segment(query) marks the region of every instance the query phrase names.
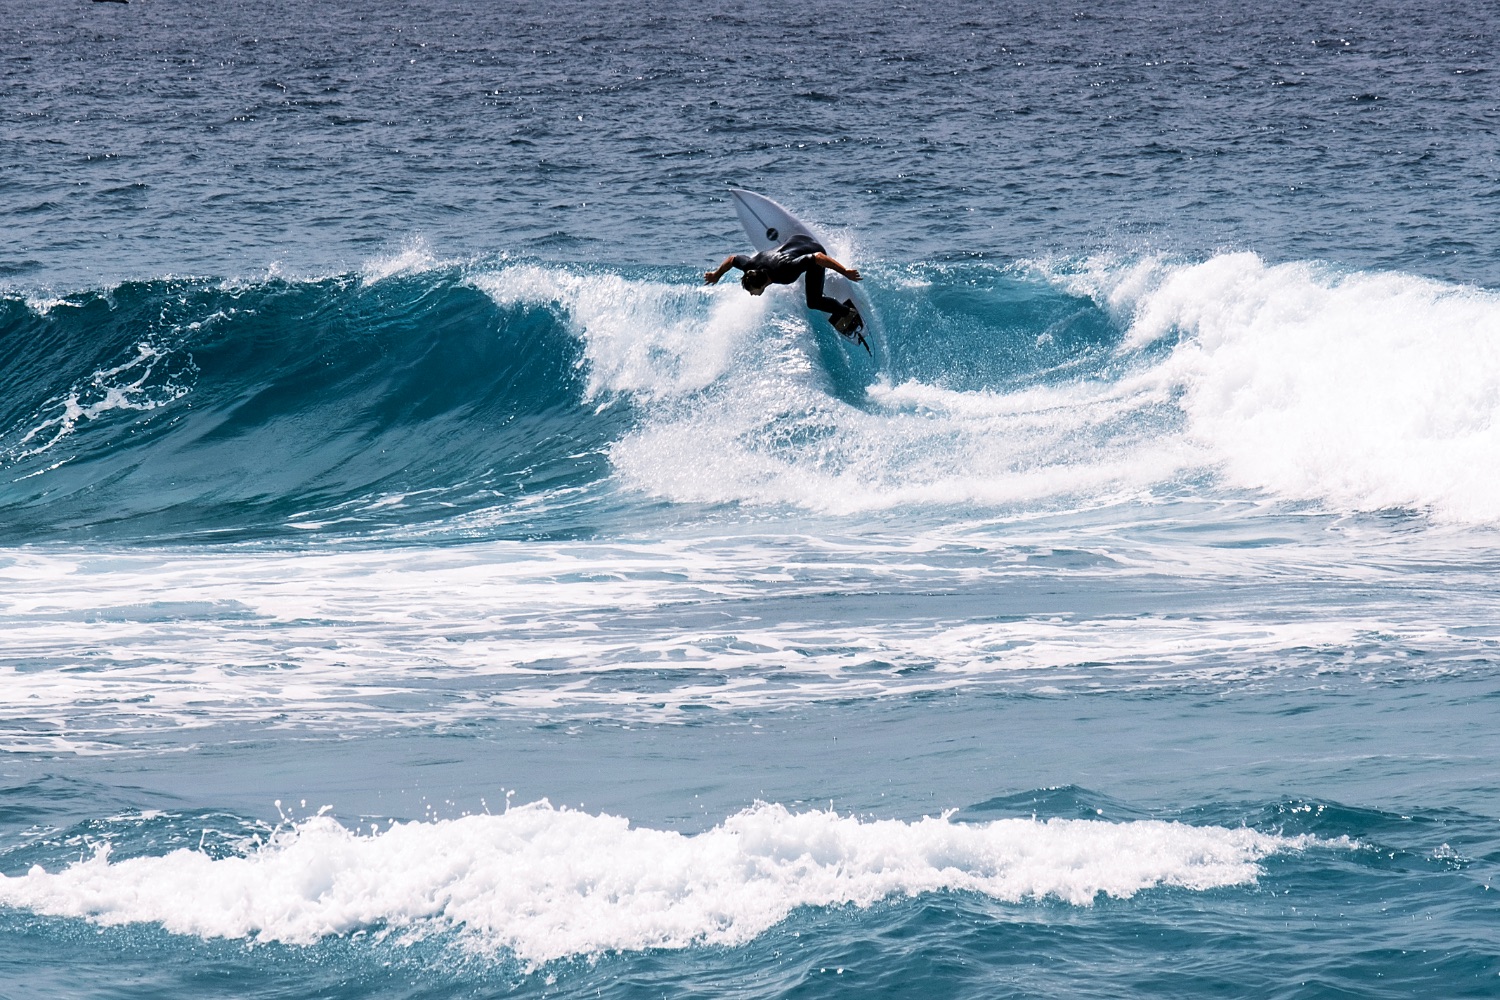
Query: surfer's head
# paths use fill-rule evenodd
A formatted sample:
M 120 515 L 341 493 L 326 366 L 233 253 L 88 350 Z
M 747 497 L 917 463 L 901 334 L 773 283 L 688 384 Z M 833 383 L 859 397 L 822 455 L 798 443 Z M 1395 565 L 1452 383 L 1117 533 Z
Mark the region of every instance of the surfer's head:
M 770 282 L 770 275 L 763 270 L 752 268 L 744 271 L 741 277 L 741 284 L 744 289 L 754 295 L 760 295 Z

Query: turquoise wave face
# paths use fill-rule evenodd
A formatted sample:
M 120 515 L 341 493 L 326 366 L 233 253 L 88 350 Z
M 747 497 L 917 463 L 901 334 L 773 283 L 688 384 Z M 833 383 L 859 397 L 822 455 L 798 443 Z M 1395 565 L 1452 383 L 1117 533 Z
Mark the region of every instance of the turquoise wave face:
M 0 542 L 95 538 L 120 540 L 576 537 L 709 517 L 914 517 L 916 524 L 968 515 L 1026 517 L 1129 504 L 1266 504 L 1344 514 L 1389 511 L 1472 525 L 1500 521 L 1500 504 L 1481 470 L 1493 467 L 1498 301 L 1494 293 L 1405 275 L 1339 271 L 1315 264 L 1269 265 L 1253 254 L 1224 254 L 1199 263 L 1146 259 L 871 266 L 867 271 L 885 366 L 872 381 L 841 360 L 838 336 L 808 316 L 793 288 L 757 299 L 675 268 L 613 269 L 507 260 L 409 264 L 313 281 L 162 279 L 50 299 L 0 298 L 0 377 L 10 389 L 0 406 Z
M 74 295 L 39 307 L 10 296 L 0 306 L 0 343 L 4 343 L 7 393 L 0 416 L 6 479 L 0 493 L 7 542 L 44 537 L 171 537 L 304 531 L 322 519 L 353 530 L 467 512 L 533 493 L 582 485 L 605 473 L 601 449 L 620 422 L 616 413 L 584 404 L 580 345 L 546 306 L 502 308 L 452 271 L 369 283 L 346 277 L 307 282 L 271 281 L 236 287 L 196 280 L 161 280 Z
M 831 332 L 810 327 L 787 295 L 767 305 L 723 288 L 709 293 L 674 272 L 613 273 L 505 264 L 448 266 L 391 275 L 231 283 L 202 279 L 161 279 L 43 300 L 12 295 L 0 300 L 0 331 L 7 396 L 0 406 L 0 509 L 6 517 L 0 540 L 244 538 L 362 533 L 400 526 L 447 524 L 454 532 L 530 537 L 581 530 L 628 507 L 685 499 L 645 481 L 607 503 L 611 451 L 632 434 L 674 421 L 691 434 L 700 420 L 764 418 L 754 430 L 737 432 L 737 453 L 777 451 L 784 466 L 816 461 L 803 446 L 858 419 L 867 388 L 829 359 L 840 349 Z M 945 384 L 958 392 L 1022 387 L 1105 355 L 1119 332 L 1089 299 L 980 266 L 896 281 L 878 294 L 895 347 L 885 381 Z M 763 400 L 745 399 L 742 389 L 776 372 Z M 808 409 L 826 411 L 828 428 L 805 428 Z M 697 498 L 712 505 L 748 499 L 731 493 Z

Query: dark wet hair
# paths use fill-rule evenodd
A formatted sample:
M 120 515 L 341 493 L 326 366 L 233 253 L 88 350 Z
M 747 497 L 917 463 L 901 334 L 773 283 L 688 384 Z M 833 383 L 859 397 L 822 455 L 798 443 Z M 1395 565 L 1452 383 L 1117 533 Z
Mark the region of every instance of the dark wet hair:
M 753 289 L 763 288 L 770 284 L 770 275 L 765 271 L 754 267 L 743 271 L 741 278 L 742 287 L 748 290 Z

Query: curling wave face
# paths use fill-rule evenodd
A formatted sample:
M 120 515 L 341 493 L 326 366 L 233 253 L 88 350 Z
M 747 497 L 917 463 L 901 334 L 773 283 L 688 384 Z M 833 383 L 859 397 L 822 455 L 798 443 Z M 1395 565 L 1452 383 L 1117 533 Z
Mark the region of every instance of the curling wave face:
M 456 273 L 430 270 L 373 281 L 355 277 L 239 284 L 186 280 L 134 283 L 42 303 L 11 296 L 3 302 L 9 393 L 0 422 L 0 456 L 7 480 L 0 495 L 10 541 L 51 536 L 179 537 L 377 526 L 458 514 L 534 493 L 580 486 L 604 474 L 601 448 L 614 418 L 586 404 L 580 347 L 546 308 L 501 309 Z
M 1346 273 L 1232 253 L 1197 264 L 1104 260 L 997 267 L 972 263 L 870 270 L 892 360 L 875 386 L 842 385 L 820 362 L 819 341 L 790 295 L 755 301 L 730 288 L 704 289 L 673 270 L 612 271 L 511 261 L 399 262 L 332 279 L 236 282 L 170 278 L 45 299 L 11 293 L 0 299 L 0 363 L 9 392 L 0 407 L 0 539 L 10 543 L 60 538 L 321 537 L 408 530 L 494 537 L 542 537 L 611 530 L 644 512 L 790 508 L 807 513 L 980 510 L 1024 517 L 1140 500 L 1272 501 L 1338 512 L 1402 509 L 1460 523 L 1493 523 L 1500 515 L 1490 469 L 1500 467 L 1500 296 L 1397 274 Z

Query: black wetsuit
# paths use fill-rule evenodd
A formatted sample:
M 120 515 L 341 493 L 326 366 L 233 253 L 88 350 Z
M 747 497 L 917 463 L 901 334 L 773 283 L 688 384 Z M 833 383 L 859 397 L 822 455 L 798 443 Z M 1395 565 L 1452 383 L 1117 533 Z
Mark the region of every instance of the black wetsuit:
M 835 315 L 841 314 L 846 306 L 824 294 L 824 267 L 816 263 L 816 254 L 826 253 L 823 246 L 810 236 L 795 235 L 774 249 L 762 251 L 754 255 L 736 255 L 733 259 L 733 266 L 743 271 L 756 270 L 767 275 L 771 283 L 791 284 L 804 275 L 807 307 Z

